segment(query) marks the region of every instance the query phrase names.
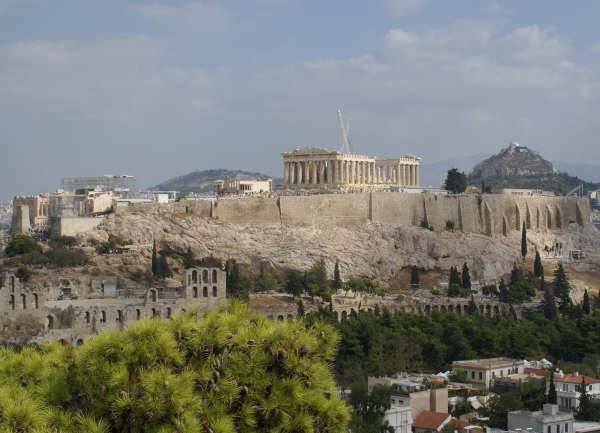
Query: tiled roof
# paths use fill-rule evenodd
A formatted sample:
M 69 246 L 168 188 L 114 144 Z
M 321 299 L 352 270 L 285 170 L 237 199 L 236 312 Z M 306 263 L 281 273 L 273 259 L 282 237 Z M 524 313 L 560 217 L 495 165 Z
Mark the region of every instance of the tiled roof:
M 444 421 L 445 421 L 452 416 L 447 413 L 434 412 L 430 411 L 423 411 L 414 419 L 413 423 L 413 427 L 418 428 L 432 430 L 437 430 Z
M 587 376 L 581 375 L 563 374 L 565 375 L 561 378 L 554 376 L 554 381 L 561 383 L 567 383 L 582 384 L 582 377 L 585 381 L 585 385 L 589 384 L 600 383 L 600 380 Z
M 464 431 L 465 427 L 469 425 L 467 422 L 462 421 L 458 419 L 451 419 L 453 420 L 449 421 L 447 425 L 455 427 L 454 428 L 454 430 Z

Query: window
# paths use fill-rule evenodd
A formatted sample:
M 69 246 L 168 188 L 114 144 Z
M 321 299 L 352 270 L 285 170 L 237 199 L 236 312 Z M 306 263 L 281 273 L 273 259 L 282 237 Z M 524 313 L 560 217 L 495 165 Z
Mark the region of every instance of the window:
M 10 295 L 9 300 L 9 305 L 10 305 L 12 310 L 16 309 L 15 308 L 15 300 L 14 295 Z
M 46 329 L 53 329 L 54 327 L 54 318 L 50 315 L 48 315 L 46 319 Z
M 217 297 L 217 287 L 215 286 L 213 286 L 212 291 L 212 295 L 213 297 Z
M 475 373 L 473 370 L 471 373 L 471 378 L 474 379 L 475 379 Z
M 213 284 L 216 284 L 217 282 L 217 272 L 218 271 L 214 270 L 212 272 L 212 280 Z
M 193 297 L 196 298 L 198 297 L 198 289 L 199 288 L 195 287 L 193 289 Z
M 205 285 L 205 287 L 203 287 L 203 297 L 208 297 L 208 289 Z
M 140 309 L 136 309 L 136 320 L 140 320 L 141 318 L 141 311 Z
M 483 379 L 483 375 L 482 372 L 479 372 L 479 380 L 482 380 Z
M 152 302 L 156 302 L 157 300 L 157 295 L 156 290 L 151 290 L 150 293 L 150 297 Z
M 117 310 L 116 322 L 122 322 L 123 318 L 123 314 L 121 310 Z
M 563 384 L 563 391 L 568 391 L 568 386 L 567 384 Z
M 196 283 L 197 281 L 197 271 L 195 270 L 193 271 L 192 272 L 192 282 Z
M 208 280 L 208 272 L 207 270 L 203 270 L 202 277 L 204 283 L 205 281 L 205 284 Z
M 160 317 L 160 313 L 159 310 L 153 308 L 152 311 L 152 317 Z
M 86 324 L 89 324 L 90 322 L 90 314 L 89 312 L 85 312 L 84 319 Z
M 170 318 L 172 313 L 172 311 L 170 307 L 167 307 L 167 318 Z
M 551 426 L 549 426 L 551 425 L 547 426 L 547 433 L 551 433 Z
M 39 302 L 38 295 L 36 294 L 33 295 L 34 301 L 34 308 L 37 309 L 39 308 Z
M 21 307 L 22 309 L 26 309 L 26 295 L 24 294 L 22 294 L 20 295 L 21 299 Z
M 567 433 L 569 432 L 569 424 L 567 423 L 565 423 L 564 428 L 564 432 Z
M 101 311 L 100 322 L 101 323 L 105 323 L 106 321 L 106 313 L 105 311 Z

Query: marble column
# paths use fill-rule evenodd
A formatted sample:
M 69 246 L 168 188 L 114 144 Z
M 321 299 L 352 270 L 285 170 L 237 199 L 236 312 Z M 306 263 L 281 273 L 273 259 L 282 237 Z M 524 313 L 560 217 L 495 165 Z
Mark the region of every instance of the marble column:
M 324 184 L 326 183 L 325 180 L 325 161 L 321 161 L 319 162 L 320 166 L 320 171 L 319 182 L 320 184 Z
M 415 165 L 415 186 L 419 186 L 419 165 Z
M 317 184 L 317 161 L 311 161 L 312 174 L 311 175 L 311 184 Z
M 296 184 L 301 185 L 303 181 L 303 171 L 304 173 L 303 167 L 303 163 L 299 161 L 299 162 L 296 163 L 297 171 L 296 176 L 297 176 L 296 180 Z
M 283 182 L 284 184 L 288 184 L 289 183 L 288 178 L 288 163 L 286 162 L 284 162 L 284 167 Z

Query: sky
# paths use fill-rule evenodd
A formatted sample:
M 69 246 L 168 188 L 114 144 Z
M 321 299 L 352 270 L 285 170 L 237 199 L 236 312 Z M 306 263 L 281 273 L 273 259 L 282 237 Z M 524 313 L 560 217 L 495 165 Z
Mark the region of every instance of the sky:
M 309 146 L 337 149 L 342 145 L 335 111 L 341 106 L 350 125 L 350 138 L 354 152 L 380 157 L 419 155 L 425 164 L 462 156 L 495 153 L 512 141 L 529 146 L 551 160 L 593 163 L 599 160 L 600 104 L 600 2 L 593 0 L 554 1 L 396 0 L 154 0 L 0 0 L 0 199 L 55 190 L 63 177 L 111 174 L 135 174 L 140 186 L 149 186 L 190 171 L 217 168 L 244 169 L 282 177 L 282 152 Z

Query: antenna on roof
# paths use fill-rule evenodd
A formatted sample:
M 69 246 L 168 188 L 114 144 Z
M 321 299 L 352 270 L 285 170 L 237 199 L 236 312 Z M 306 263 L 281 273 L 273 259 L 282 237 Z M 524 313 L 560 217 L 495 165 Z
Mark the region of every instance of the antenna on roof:
M 342 140 L 342 145 L 340 151 L 343 153 L 351 153 L 351 150 L 349 136 L 349 122 L 345 123 L 344 122 L 341 108 L 338 108 L 337 112 L 339 124 L 341 132 Z

